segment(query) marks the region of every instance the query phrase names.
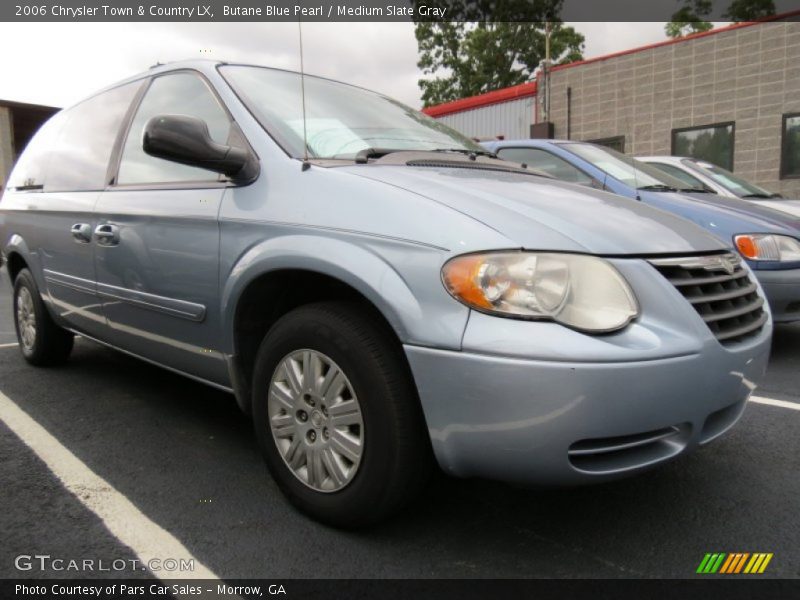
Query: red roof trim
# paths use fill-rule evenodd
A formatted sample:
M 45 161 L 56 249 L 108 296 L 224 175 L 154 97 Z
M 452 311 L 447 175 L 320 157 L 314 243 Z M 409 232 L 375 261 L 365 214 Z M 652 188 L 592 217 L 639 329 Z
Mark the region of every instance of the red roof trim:
M 421 111 L 430 116 L 438 117 L 500 103 L 519 98 L 536 95 L 536 81 L 518 85 L 425 108 Z M 660 47 L 679 43 L 767 22 L 786 19 L 800 16 L 800 9 L 772 16 L 756 21 L 743 22 L 675 39 L 671 39 L 597 57 L 553 67 L 552 71 L 560 70 L 631 54 Z
M 421 111 L 432 117 L 437 117 L 504 102 L 512 100 L 536 95 L 537 85 L 535 81 L 489 92 L 482 94 L 445 103 L 430 107 L 425 108 Z

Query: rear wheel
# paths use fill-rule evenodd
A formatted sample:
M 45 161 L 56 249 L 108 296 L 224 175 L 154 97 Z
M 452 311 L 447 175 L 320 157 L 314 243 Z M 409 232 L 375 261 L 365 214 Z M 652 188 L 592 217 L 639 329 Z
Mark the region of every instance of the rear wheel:
M 17 337 L 23 357 L 30 363 L 37 366 L 48 366 L 60 364 L 66 361 L 73 347 L 74 337 L 72 333 L 58 326 L 52 319 L 42 299 L 33 277 L 28 269 L 21 269 L 14 282 L 13 307 Z
M 431 465 L 429 443 L 417 397 L 401 349 L 377 317 L 357 305 L 331 302 L 303 306 L 282 317 L 266 335 L 257 356 L 254 378 L 253 415 L 257 436 L 272 475 L 293 504 L 314 518 L 336 526 L 355 527 L 370 524 L 398 510 L 420 490 L 429 476 Z

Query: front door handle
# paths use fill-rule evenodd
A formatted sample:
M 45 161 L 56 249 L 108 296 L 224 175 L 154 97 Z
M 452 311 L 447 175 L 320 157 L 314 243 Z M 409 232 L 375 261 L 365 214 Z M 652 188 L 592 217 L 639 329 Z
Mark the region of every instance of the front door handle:
M 89 243 L 91 239 L 92 232 L 91 225 L 87 223 L 75 223 L 71 228 L 71 233 L 76 242 L 81 243 Z
M 95 236 L 99 245 L 106 246 L 114 246 L 119 244 L 119 227 L 116 225 L 106 223 L 97 226 L 94 231 Z

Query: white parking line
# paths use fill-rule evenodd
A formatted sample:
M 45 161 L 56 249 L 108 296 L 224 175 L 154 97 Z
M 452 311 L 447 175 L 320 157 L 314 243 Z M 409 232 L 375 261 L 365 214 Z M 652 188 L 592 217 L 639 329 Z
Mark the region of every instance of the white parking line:
M 220 579 L 211 570 L 194 557 L 180 541 L 146 516 L 122 494 L 93 471 L 9 398 L 0 391 L 0 419 L 45 463 L 71 494 L 87 508 L 99 517 L 111 533 L 123 544 L 132 550 L 144 566 L 154 559 L 194 560 L 194 571 L 166 571 L 152 573 L 167 579 Z
M 761 404 L 796 410 L 800 411 L 800 403 L 791 402 L 764 397 L 756 396 L 751 396 L 749 401 Z
M 0 344 L 0 349 L 5 348 L 15 347 L 18 346 L 18 343 L 16 342 L 12 343 L 10 343 Z

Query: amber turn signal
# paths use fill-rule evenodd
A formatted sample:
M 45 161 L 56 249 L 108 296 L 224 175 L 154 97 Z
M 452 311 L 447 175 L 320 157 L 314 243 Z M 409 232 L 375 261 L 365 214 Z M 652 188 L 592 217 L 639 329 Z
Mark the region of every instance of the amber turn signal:
M 744 257 L 751 260 L 755 260 L 759 258 L 758 247 L 753 235 L 739 235 L 735 240 L 737 248 Z

